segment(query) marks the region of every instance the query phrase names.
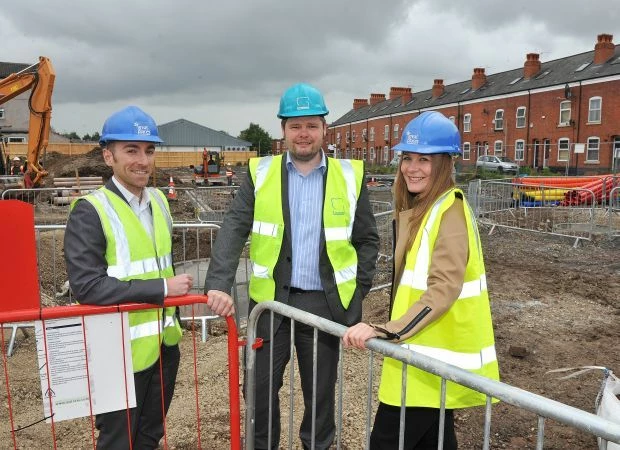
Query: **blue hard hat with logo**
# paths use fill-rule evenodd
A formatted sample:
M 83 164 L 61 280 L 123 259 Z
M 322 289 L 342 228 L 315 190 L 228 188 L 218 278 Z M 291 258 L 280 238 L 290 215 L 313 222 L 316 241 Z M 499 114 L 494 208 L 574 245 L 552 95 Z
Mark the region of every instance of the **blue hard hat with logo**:
M 393 150 L 407 152 L 426 154 L 448 153 L 453 155 L 457 155 L 461 153 L 460 143 L 461 143 L 459 130 L 453 122 L 440 113 L 435 111 L 428 111 L 421 114 L 407 124 L 404 129 L 400 143 L 393 147 Z
M 329 112 L 324 101 L 323 97 L 319 90 L 308 84 L 304 83 L 299 83 L 292 86 L 285 91 L 280 100 L 280 108 L 277 116 L 282 119 L 294 117 L 311 116 L 326 116 Z
M 163 143 L 163 140 L 159 139 L 157 126 L 153 118 L 137 106 L 129 106 L 111 115 L 104 123 L 100 140 L 100 145 L 104 145 L 109 142 L 116 141 L 138 141 L 158 143 Z

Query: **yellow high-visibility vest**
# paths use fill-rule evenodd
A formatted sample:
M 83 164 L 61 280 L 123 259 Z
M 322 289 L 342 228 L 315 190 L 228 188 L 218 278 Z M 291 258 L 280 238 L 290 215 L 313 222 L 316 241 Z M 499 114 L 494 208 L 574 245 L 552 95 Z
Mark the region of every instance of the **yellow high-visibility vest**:
M 462 198 L 468 232 L 469 254 L 462 290 L 457 300 L 444 315 L 407 340 L 402 345 L 412 350 L 495 380 L 499 380 L 499 375 L 484 264 L 479 235 L 474 216 L 461 191 L 453 188 L 439 198 L 423 219 L 412 246 L 407 253 L 404 270 L 397 289 L 391 316 L 392 320 L 402 317 L 409 308 L 420 299 L 427 288 L 428 272 L 443 213 L 455 202 L 457 194 Z M 406 406 L 440 408 L 441 378 L 409 365 L 407 372 Z M 401 406 L 402 362 L 386 357 L 383 362 L 379 394 L 380 401 L 390 405 Z M 451 409 L 483 405 L 486 401 L 485 395 L 449 381 L 446 384 L 446 408 Z
M 147 232 L 136 215 L 125 201 L 112 191 L 103 187 L 75 201 L 72 205 L 83 199 L 89 201 L 95 208 L 99 216 L 107 243 L 105 257 L 108 265 L 106 274 L 124 281 L 138 279 L 142 280 L 173 277 L 174 273 L 172 261 L 172 244 L 171 240 L 172 220 L 168 204 L 163 193 L 154 188 L 147 188 L 144 195 L 149 195 L 153 219 L 154 240 Z M 159 348 L 162 342 L 169 346 L 176 345 L 183 334 L 175 313 L 176 307 L 129 311 L 129 330 L 131 342 L 133 368 L 134 372 L 139 372 L 153 365 L 159 357 Z M 148 245 L 154 241 L 154 245 Z
M 352 228 L 363 179 L 363 162 L 328 158 L 328 166 L 323 211 L 323 226 L 325 235 L 327 255 L 333 268 L 337 287 L 342 305 L 347 310 L 355 292 L 357 272 L 357 253 L 351 242 Z M 252 264 L 252 270 L 249 287 L 250 297 L 257 302 L 275 300 L 275 283 L 273 275 L 283 241 L 284 227 L 281 178 L 282 174 L 282 155 L 250 159 L 249 167 L 250 173 L 254 183 L 255 195 L 254 220 L 251 235 L 250 257 Z

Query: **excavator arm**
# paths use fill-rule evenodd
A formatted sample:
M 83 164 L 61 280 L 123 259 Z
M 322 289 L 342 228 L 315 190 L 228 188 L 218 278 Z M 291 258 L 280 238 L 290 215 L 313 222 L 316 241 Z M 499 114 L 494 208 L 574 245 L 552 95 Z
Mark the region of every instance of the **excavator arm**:
M 39 158 L 47 147 L 49 138 L 52 106 L 51 101 L 55 78 L 55 71 L 49 59 L 45 57 L 40 57 L 39 62 L 17 73 L 12 74 L 5 78 L 0 80 L 0 105 L 29 90 L 31 91 L 28 103 L 30 113 L 28 137 L 27 169 L 24 175 L 24 186 L 28 188 L 39 186 L 41 179 L 48 174 L 40 165 Z

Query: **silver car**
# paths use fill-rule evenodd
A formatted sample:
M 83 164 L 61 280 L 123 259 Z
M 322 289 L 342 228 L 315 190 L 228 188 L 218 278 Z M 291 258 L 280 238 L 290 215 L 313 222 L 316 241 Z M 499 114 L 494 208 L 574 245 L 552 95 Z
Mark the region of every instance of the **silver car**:
M 509 158 L 502 156 L 487 155 L 485 156 L 480 156 L 476 162 L 476 168 L 479 169 L 491 171 L 496 171 L 500 173 L 511 173 L 518 174 L 519 168 L 517 164 Z

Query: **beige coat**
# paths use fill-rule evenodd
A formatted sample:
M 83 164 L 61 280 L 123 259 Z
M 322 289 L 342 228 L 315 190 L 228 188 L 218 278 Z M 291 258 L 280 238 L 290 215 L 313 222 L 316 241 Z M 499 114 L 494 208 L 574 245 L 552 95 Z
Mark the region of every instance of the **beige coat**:
M 401 317 L 383 324 L 371 324 L 382 338 L 387 335 L 381 329 L 398 334 L 427 306 L 431 308 L 431 312 L 410 331 L 400 337 L 399 341 L 403 341 L 415 334 L 440 317 L 451 307 L 458 297 L 462 289 L 468 257 L 468 236 L 462 201 L 457 198 L 454 204 L 443 214 L 435 246 L 433 250 L 427 283 L 428 289 L 416 303 Z M 394 285 L 392 291 L 392 303 L 404 269 L 409 235 L 409 219 L 411 215 L 411 209 L 400 213 L 396 222 L 397 232 L 394 260 Z

